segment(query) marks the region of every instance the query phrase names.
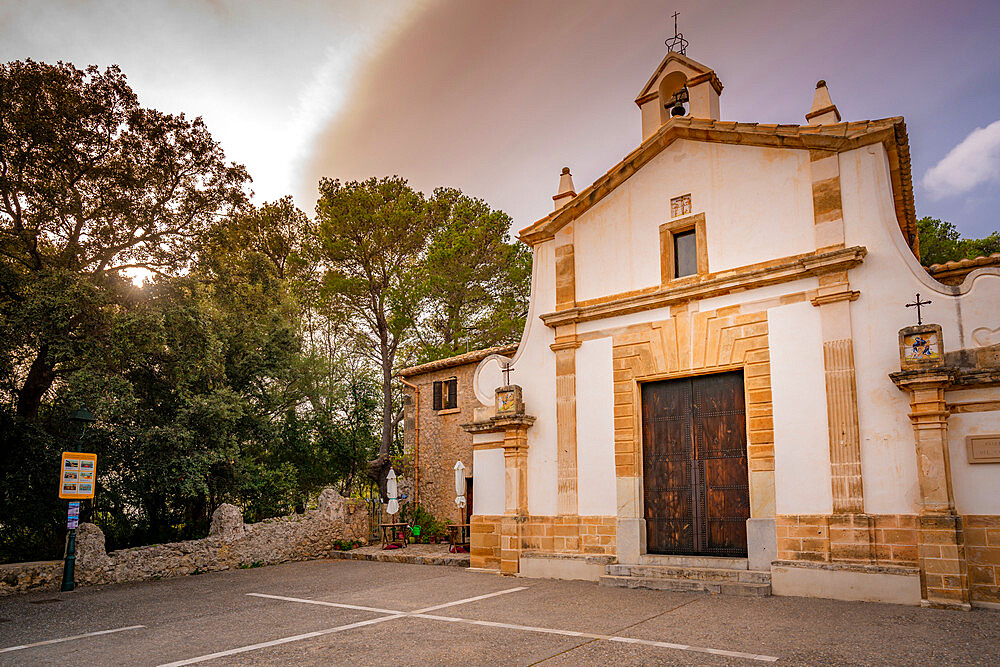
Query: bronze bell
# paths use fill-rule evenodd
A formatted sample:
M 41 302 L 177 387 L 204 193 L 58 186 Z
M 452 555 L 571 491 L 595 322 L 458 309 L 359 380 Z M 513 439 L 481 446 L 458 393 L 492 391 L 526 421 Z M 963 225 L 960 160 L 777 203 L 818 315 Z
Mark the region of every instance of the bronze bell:
M 670 114 L 672 117 L 685 115 L 685 110 L 683 104 L 678 101 L 671 109 Z

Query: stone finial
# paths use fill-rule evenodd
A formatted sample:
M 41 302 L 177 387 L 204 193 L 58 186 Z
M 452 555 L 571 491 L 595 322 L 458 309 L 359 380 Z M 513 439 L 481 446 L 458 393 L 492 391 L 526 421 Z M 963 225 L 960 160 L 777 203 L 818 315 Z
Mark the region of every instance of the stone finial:
M 553 198 L 554 202 L 554 210 L 558 210 L 574 198 L 576 194 L 572 178 L 569 167 L 563 167 L 560 176 L 559 187 L 557 193 Z
M 246 535 L 246 531 L 241 511 L 238 507 L 228 503 L 223 503 L 213 512 L 209 535 L 220 538 L 226 542 L 231 542 L 242 538 Z
M 811 109 L 805 117 L 809 125 L 814 125 L 833 124 L 841 122 L 841 117 L 839 111 L 833 102 L 824 79 L 817 82 Z

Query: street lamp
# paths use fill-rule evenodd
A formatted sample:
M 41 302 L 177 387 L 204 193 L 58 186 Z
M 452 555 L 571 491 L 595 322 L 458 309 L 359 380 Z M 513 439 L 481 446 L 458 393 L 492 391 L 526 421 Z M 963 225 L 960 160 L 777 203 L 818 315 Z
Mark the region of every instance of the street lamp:
M 97 419 L 85 406 L 69 414 L 69 420 L 80 428 L 80 433 L 77 441 L 82 440 L 82 439 L 88 426 L 92 423 L 97 421 Z

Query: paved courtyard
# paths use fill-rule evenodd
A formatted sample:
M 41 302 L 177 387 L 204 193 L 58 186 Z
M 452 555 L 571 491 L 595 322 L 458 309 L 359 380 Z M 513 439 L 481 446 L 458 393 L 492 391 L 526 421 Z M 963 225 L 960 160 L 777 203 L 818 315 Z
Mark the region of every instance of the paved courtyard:
M 0 599 L 0 664 L 184 665 L 189 664 L 540 664 L 714 664 L 935 665 L 1000 663 L 1000 611 L 959 612 L 873 604 L 785 598 L 743 598 L 598 587 L 593 583 L 522 579 L 471 572 L 459 568 L 377 562 L 324 560 L 134 584 L 81 589 L 72 593 L 41 593 Z

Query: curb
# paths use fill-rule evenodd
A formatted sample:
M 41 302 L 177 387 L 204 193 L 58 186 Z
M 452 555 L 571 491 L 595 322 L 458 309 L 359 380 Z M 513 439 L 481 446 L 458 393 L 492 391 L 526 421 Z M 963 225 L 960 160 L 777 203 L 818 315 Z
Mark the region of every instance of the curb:
M 331 551 L 329 555 L 330 559 L 349 560 L 358 560 L 388 562 L 427 565 L 450 566 L 468 568 L 470 564 L 469 554 L 424 555 L 413 555 L 397 552 L 403 550 L 393 550 L 388 552 L 372 553 L 349 551 Z

